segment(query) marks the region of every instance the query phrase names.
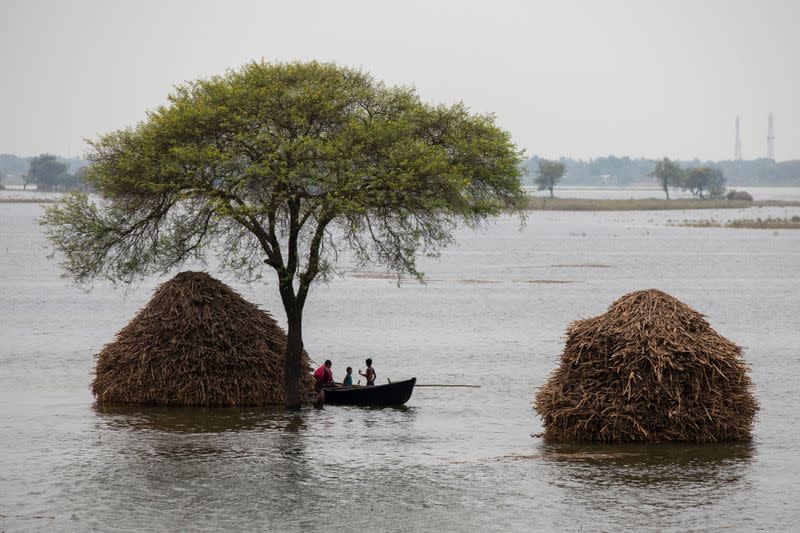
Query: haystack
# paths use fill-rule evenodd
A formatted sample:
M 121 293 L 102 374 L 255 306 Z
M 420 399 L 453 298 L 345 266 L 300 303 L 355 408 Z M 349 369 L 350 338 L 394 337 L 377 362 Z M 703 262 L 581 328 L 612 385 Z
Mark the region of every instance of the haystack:
M 758 406 L 741 348 L 717 333 L 700 313 L 660 290 L 643 290 L 626 295 L 614 302 L 605 314 L 572 323 L 568 328 L 560 365 L 536 395 L 535 408 L 543 419 L 546 439 L 615 442 L 641 441 L 648 442 L 673 441 L 710 442 L 749 439 Z
M 100 403 L 124 403 L 178 406 L 256 406 L 284 403 L 284 370 L 286 335 L 270 314 L 259 309 L 225 284 L 202 272 L 183 272 L 161 285 L 150 301 L 135 317 L 97 356 L 96 375 L 91 388 Z M 301 392 L 310 399 L 313 395 L 313 380 L 308 372 L 301 372 Z M 308 356 L 304 352 L 302 368 L 310 370 Z

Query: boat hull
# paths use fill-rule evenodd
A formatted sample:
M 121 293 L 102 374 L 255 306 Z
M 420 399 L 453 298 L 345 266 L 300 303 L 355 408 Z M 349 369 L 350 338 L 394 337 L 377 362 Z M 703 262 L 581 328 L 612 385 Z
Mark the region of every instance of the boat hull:
M 405 404 L 411 397 L 416 381 L 416 377 L 411 379 L 387 384 L 367 387 L 338 387 L 325 389 L 325 404 L 338 405 L 381 406 L 396 406 Z

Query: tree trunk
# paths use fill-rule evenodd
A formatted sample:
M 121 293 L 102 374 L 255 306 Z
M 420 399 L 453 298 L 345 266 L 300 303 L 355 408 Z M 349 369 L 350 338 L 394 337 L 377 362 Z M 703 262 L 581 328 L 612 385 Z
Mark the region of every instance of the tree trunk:
M 549 188 L 550 193 L 550 197 L 553 198 L 554 198 L 553 186 L 551 185 Z
M 300 377 L 303 348 L 302 331 L 302 309 L 297 303 L 286 308 L 288 322 L 287 341 L 285 356 L 284 378 L 285 396 L 285 402 L 287 407 L 292 408 L 298 408 L 302 405 L 302 400 L 300 388 Z
M 666 199 L 669 200 L 668 184 L 666 183 L 665 182 L 663 188 L 664 190 L 666 195 Z

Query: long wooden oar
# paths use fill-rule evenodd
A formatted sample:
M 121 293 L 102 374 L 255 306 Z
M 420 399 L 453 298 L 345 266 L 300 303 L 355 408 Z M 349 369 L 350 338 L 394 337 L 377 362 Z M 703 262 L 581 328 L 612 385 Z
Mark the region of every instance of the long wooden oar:
M 416 384 L 415 387 L 452 387 L 473 388 L 480 388 L 480 385 L 466 384 Z

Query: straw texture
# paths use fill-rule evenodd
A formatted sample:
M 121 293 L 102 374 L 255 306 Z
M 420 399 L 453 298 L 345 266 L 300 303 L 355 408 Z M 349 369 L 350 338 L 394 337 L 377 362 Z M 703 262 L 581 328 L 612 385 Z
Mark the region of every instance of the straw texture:
M 631 293 L 615 301 L 604 315 L 573 322 L 567 329 L 565 346 L 560 365 L 536 395 L 534 406 L 542 418 L 546 439 L 616 442 L 640 441 L 649 442 L 672 441 L 710 442 L 749 439 L 758 406 L 741 348 L 717 333 L 699 312 L 662 291 L 650 289 Z
M 259 309 L 225 284 L 203 272 L 183 272 L 161 285 L 150 301 L 116 336 L 97 356 L 96 373 L 91 388 L 99 403 L 123 403 L 180 406 L 253 406 L 282 404 L 284 400 L 284 368 L 286 335 L 270 314 Z M 301 375 L 301 392 L 309 401 L 313 395 L 313 379 L 307 371 Z M 308 356 L 304 353 L 303 368 L 310 370 Z

